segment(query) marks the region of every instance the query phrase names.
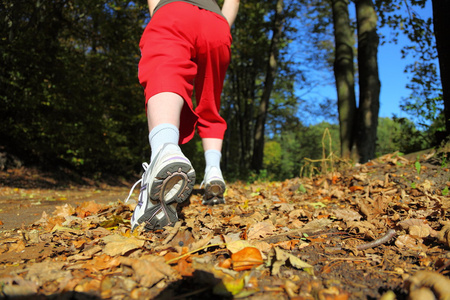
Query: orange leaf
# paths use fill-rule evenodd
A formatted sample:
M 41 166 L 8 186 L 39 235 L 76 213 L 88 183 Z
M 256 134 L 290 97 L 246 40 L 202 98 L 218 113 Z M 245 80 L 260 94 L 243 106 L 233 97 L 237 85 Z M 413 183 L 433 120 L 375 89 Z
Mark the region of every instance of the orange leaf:
M 365 189 L 361 186 L 352 186 L 349 188 L 351 192 L 353 192 L 357 190 L 361 190 Z
M 246 247 L 241 250 L 233 254 L 231 258 L 233 263 L 233 268 L 235 271 L 239 271 L 251 269 L 254 267 L 261 265 L 263 262 L 262 256 L 260 251 L 256 248 L 252 247 Z
M 83 239 L 81 240 L 73 240 L 72 243 L 75 248 L 78 249 L 82 248 L 85 244 L 86 242 L 87 241 Z
M 187 262 L 186 260 L 179 260 L 177 264 L 174 268 L 176 270 L 177 270 L 180 275 L 185 276 L 193 276 L 193 272 L 196 270 L 192 267 L 192 264 Z
M 100 210 L 104 208 L 104 206 L 95 202 L 96 201 L 90 201 L 88 202 L 84 202 L 79 206 L 76 208 L 76 212 L 79 218 L 84 218 L 91 215 L 97 214 Z
M 318 219 L 328 218 L 330 215 L 328 214 L 324 215 L 318 215 L 317 218 Z
M 338 182 L 339 178 L 339 176 L 336 176 L 336 175 L 332 177 L 332 184 L 336 184 Z
M 181 255 L 179 254 L 174 252 L 171 252 L 167 253 L 165 256 L 164 254 L 164 258 L 166 262 L 175 258 L 179 257 Z
M 219 263 L 219 267 L 223 268 L 228 269 L 232 266 L 231 265 L 232 262 L 230 258 L 226 259 Z

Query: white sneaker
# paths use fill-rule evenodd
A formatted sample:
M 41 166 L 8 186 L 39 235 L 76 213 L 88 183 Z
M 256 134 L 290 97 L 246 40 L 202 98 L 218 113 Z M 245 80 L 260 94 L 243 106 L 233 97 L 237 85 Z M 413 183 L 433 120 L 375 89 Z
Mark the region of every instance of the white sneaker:
M 220 169 L 215 167 L 211 167 L 205 175 L 204 179 L 201 185 L 205 184 L 205 191 L 202 203 L 205 205 L 212 205 L 221 204 L 225 203 L 224 197 L 224 193 L 226 188 L 224 180 Z
M 131 227 L 132 231 L 140 224 L 145 222 L 145 229 L 150 230 L 161 229 L 168 225 L 174 225 L 178 220 L 178 216 L 176 210 L 177 204 L 186 200 L 192 192 L 193 187 L 195 183 L 195 171 L 190 162 L 184 155 L 178 145 L 174 144 L 164 144 L 150 165 L 143 163 L 144 173 L 141 179 L 134 184 L 126 201 L 128 201 L 136 185 L 141 182 L 139 200 L 131 219 Z

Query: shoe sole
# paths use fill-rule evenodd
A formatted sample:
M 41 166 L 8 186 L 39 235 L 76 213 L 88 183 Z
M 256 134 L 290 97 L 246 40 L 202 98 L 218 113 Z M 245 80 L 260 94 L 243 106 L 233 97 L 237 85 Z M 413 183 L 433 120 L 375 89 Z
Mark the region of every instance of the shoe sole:
M 149 196 L 153 203 L 157 203 L 147 210 L 138 220 L 138 224 L 145 222 L 144 228 L 147 230 L 157 230 L 169 225 L 174 225 L 178 220 L 176 209 L 177 204 L 186 200 L 192 192 L 195 182 L 195 172 L 190 164 L 181 162 L 174 162 L 163 167 L 156 175 L 150 188 Z
M 225 202 L 223 194 L 224 194 L 225 190 L 225 184 L 223 181 L 217 180 L 213 180 L 205 186 L 205 190 L 204 197 L 202 203 L 202 204 L 207 205 L 211 205 L 224 204 Z

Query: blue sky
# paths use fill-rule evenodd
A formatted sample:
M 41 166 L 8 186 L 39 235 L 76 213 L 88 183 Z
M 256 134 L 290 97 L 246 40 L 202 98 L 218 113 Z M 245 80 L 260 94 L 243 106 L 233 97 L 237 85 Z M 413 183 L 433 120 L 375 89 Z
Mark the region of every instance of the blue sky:
M 392 117 L 392 113 L 400 117 L 408 117 L 408 115 L 400 109 L 401 99 L 410 96 L 410 91 L 406 88 L 406 84 L 410 81 L 409 75 L 404 73 L 405 66 L 414 62 L 413 58 L 407 57 L 402 59 L 400 50 L 408 41 L 407 37 L 399 36 L 399 41 L 397 44 L 387 43 L 379 47 L 378 61 L 379 63 L 379 74 L 381 82 L 380 103 L 380 117 Z M 432 16 L 432 8 L 429 0 L 424 10 L 414 9 L 422 18 L 427 18 Z M 381 33 L 388 37 L 390 30 L 389 28 L 384 28 L 379 31 Z
M 380 106 L 379 117 L 392 117 L 394 113 L 397 117 L 404 117 L 411 118 L 408 114 L 401 110 L 400 106 L 403 98 L 408 97 L 411 92 L 405 87 L 410 81 L 410 75 L 404 72 L 405 66 L 414 62 L 412 57 L 401 58 L 401 51 L 402 47 L 409 42 L 406 36 L 399 35 L 397 44 L 391 43 L 385 43 L 379 46 L 378 53 L 379 73 L 379 77 L 381 81 L 380 102 Z M 323 85 L 317 87 L 305 98 L 310 99 L 326 98 L 337 99 L 335 87 L 333 82 L 325 80 Z M 432 16 L 432 10 L 431 3 L 429 3 L 423 10 L 415 8 L 414 10 L 423 18 L 427 18 Z M 382 28 L 378 32 L 388 38 L 392 29 L 388 28 Z M 314 120 L 305 120 L 306 123 L 315 123 L 322 120 L 312 119 Z M 354 10 L 354 6 L 349 8 L 351 14 Z M 401 11 L 405 13 L 406 9 Z

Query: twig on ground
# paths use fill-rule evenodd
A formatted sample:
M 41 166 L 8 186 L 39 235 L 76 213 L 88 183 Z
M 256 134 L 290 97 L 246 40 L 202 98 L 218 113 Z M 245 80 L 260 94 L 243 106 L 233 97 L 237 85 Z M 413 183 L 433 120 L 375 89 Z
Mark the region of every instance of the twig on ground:
M 393 229 L 389 229 L 386 234 L 380 238 L 371 242 L 365 244 L 359 245 L 355 248 L 358 250 L 364 250 L 378 246 L 387 242 L 391 239 L 396 235 L 396 231 Z
M 208 248 L 211 247 L 223 246 L 227 244 L 225 243 L 221 243 L 219 244 L 211 244 L 201 247 L 197 249 L 195 249 L 182 255 L 171 259 L 165 262 L 168 264 L 171 264 L 185 257 L 189 256 L 194 253 Z

